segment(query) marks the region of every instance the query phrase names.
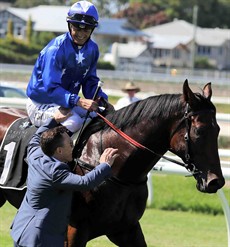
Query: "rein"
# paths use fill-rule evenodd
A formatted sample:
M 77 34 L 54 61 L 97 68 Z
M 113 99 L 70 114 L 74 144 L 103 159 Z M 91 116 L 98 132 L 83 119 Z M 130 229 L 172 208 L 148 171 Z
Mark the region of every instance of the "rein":
M 132 138 L 119 129 L 112 123 L 98 112 L 97 113 L 98 116 L 103 119 L 104 122 L 108 125 L 116 132 L 125 139 L 136 147 L 142 149 L 142 150 L 146 150 L 157 156 L 165 159 L 166 160 L 186 168 L 191 174 L 191 175 L 195 175 L 200 173 L 200 171 L 196 168 L 195 164 L 192 163 L 190 154 L 189 149 L 190 136 L 189 134 L 191 125 L 189 124 L 191 115 L 192 116 L 197 115 L 201 113 L 210 112 L 210 110 L 206 111 L 189 112 L 189 105 L 187 102 L 183 119 L 181 121 L 171 136 L 172 139 L 172 137 L 176 132 L 176 131 L 183 122 L 184 121 L 185 121 L 186 131 L 184 138 L 186 147 L 185 152 L 185 160 L 187 160 L 183 163 L 176 160 L 163 155 L 157 153 L 145 146 L 136 141 Z
M 185 164 L 176 160 L 170 158 L 166 156 L 156 153 L 152 150 L 136 141 L 132 138 L 119 129 L 112 123 L 107 119 L 99 113 L 97 113 L 98 116 L 102 118 L 105 123 L 109 125 L 112 129 L 125 139 L 138 148 L 143 149 L 141 150 L 146 150 L 152 153 L 153 154 L 165 159 L 171 162 L 175 163 L 184 167 L 185 165 Z

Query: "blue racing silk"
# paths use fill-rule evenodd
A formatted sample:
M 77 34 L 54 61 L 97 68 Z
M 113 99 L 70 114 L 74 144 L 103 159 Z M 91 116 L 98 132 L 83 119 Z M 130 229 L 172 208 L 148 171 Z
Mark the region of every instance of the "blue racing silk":
M 74 42 L 69 32 L 66 33 L 55 38 L 41 51 L 33 69 L 32 75 L 27 88 L 27 96 L 31 99 L 39 103 L 44 104 L 54 103 L 67 108 L 72 108 L 80 98 L 78 94 L 81 88 L 83 94 L 86 99 L 92 99 L 97 87 L 99 79 L 97 76 L 96 69 L 99 53 L 98 45 L 94 41 L 90 39 L 79 49 L 77 45 Z M 97 95 L 107 99 L 109 98 L 101 89 Z

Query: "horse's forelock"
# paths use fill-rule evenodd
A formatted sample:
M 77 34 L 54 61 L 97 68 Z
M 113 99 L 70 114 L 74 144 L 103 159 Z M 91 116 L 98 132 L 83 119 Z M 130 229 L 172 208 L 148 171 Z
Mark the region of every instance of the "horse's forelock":
M 216 109 L 213 103 L 202 94 L 200 93 L 194 93 L 195 99 L 196 99 L 195 102 L 192 102 L 192 111 L 210 110 L 214 111 L 215 113 L 216 111 Z

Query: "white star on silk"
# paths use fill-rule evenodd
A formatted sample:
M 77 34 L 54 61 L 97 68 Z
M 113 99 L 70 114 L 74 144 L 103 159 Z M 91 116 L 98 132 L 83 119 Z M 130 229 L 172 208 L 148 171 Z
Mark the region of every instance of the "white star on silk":
M 22 124 L 22 128 L 25 129 L 29 127 L 30 123 L 29 122 L 25 122 Z
M 83 75 L 84 78 L 87 74 L 89 70 L 89 69 L 90 68 L 86 69 L 86 71 Z
M 78 80 L 75 84 L 74 82 L 74 88 L 79 86 L 80 82 Z
M 81 65 L 84 59 L 85 59 L 83 55 L 85 55 L 79 51 L 78 58 L 78 64 L 81 63 Z

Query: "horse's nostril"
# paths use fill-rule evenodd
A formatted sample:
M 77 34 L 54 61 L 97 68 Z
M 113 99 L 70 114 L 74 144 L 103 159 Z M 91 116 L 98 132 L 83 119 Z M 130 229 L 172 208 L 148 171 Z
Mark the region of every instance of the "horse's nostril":
M 225 180 L 223 176 L 217 176 L 215 173 L 209 172 L 208 173 L 205 177 L 205 173 L 203 173 L 196 177 L 197 181 L 197 187 L 199 191 L 207 193 L 216 193 L 218 190 L 219 189 L 223 187 L 225 183 Z
M 211 193 L 216 193 L 218 189 L 220 189 L 222 186 L 219 181 L 219 179 L 215 179 L 211 180 L 208 184 L 208 192 Z
M 219 184 L 218 179 L 214 179 L 212 180 L 208 183 L 208 187 L 213 186 L 218 186 Z
M 209 171 L 207 175 L 207 182 L 208 186 L 211 182 L 214 182 L 215 184 L 215 180 L 218 180 L 218 176 L 216 174 Z

